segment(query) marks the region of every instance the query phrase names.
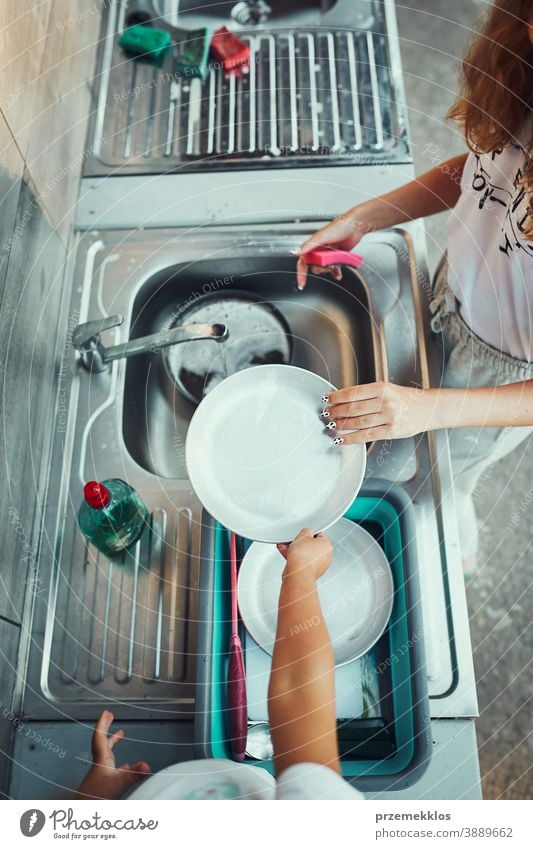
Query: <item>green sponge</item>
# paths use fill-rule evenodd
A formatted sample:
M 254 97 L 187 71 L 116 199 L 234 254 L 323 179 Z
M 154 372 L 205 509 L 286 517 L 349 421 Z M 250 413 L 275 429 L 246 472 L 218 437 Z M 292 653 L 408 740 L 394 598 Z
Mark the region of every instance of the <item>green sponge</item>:
M 119 46 L 128 54 L 140 59 L 157 65 L 162 67 L 166 53 L 172 43 L 172 38 L 168 31 L 145 25 L 138 24 L 125 29 L 118 40 Z
M 197 77 L 204 78 L 206 74 L 209 54 L 210 42 L 209 32 L 207 28 L 200 28 L 192 31 L 180 30 L 180 39 L 175 41 L 176 48 L 175 67 L 175 73 L 180 76 Z

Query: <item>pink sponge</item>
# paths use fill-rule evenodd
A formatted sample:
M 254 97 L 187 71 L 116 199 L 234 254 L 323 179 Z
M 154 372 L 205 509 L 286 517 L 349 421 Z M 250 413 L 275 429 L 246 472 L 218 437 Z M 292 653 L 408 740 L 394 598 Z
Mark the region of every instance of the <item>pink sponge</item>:
M 326 267 L 334 265 L 349 265 L 356 268 L 360 267 L 364 260 L 362 256 L 346 251 L 326 247 L 312 250 L 301 255 L 301 259 L 308 265 L 313 265 L 321 267 Z

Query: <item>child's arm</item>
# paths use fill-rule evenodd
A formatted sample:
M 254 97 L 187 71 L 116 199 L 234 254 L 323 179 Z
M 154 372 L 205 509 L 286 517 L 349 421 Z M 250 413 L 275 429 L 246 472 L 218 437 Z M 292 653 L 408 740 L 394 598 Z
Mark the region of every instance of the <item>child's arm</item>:
M 280 593 L 277 630 L 269 689 L 269 717 L 274 749 L 274 757 L 277 775 L 293 764 L 308 762 L 324 765 L 340 772 L 336 731 L 333 652 L 319 603 L 316 582 L 331 563 L 332 549 L 328 536 L 321 534 L 314 538 L 311 530 L 303 529 L 290 546 L 280 546 L 280 551 L 287 559 Z
M 335 434 L 344 430 L 353 432 L 340 434 L 345 444 L 362 443 L 371 441 L 407 437 L 421 432 L 445 428 L 476 427 L 501 427 L 533 425 L 533 379 L 494 387 L 425 389 L 399 386 L 389 383 L 378 383 L 356 386 L 330 393 L 326 407 L 330 414 L 327 420 L 336 422 Z
M 299 247 L 301 255 L 318 247 L 330 246 L 345 250 L 352 250 L 366 233 L 394 226 L 408 221 L 438 213 L 454 207 L 461 193 L 460 181 L 467 155 L 463 154 L 442 163 L 414 180 L 389 193 L 364 202 L 347 211 L 319 230 Z M 297 282 L 300 289 L 305 288 L 307 265 L 299 258 L 297 269 Z M 313 272 L 318 274 L 323 273 L 328 269 L 313 267 Z

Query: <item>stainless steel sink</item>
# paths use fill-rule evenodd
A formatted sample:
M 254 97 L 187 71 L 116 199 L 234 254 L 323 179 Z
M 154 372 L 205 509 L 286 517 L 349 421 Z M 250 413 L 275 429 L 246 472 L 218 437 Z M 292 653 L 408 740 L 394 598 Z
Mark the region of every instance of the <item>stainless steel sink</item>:
M 290 256 L 227 256 L 223 258 L 171 266 L 156 273 L 144 283 L 133 301 L 130 338 L 140 337 L 163 330 L 180 305 L 191 303 L 203 293 L 210 293 L 212 298 L 229 290 L 253 294 L 275 305 L 288 320 L 294 340 L 293 364 L 317 372 L 340 386 L 373 381 L 381 370 L 376 364 L 380 350 L 378 332 L 372 321 L 367 292 L 362 278 L 348 270 L 345 278 L 339 286 L 324 278 L 314 280 L 305 294 L 297 292 L 294 285 L 294 258 Z M 147 471 L 165 478 L 185 479 L 184 446 L 188 424 L 195 406 L 183 397 L 169 376 L 160 353 L 155 352 L 130 359 L 126 365 L 122 424 L 125 446 L 135 461 Z
M 313 279 L 303 294 L 294 287 L 295 260 L 290 252 L 319 222 L 304 231 L 301 226 L 232 228 L 214 227 L 195 232 L 175 230 L 86 233 L 79 245 L 71 323 L 61 365 L 61 415 L 58 422 L 46 527 L 53 529 L 44 549 L 37 595 L 24 710 L 29 717 L 58 718 L 65 711 L 77 718 L 94 719 L 101 707 L 111 705 L 118 718 L 190 717 L 194 711 L 202 509 L 187 479 L 183 454 L 187 427 L 194 408 L 174 387 L 157 352 L 113 362 L 105 373 L 89 374 L 81 365 L 71 346 L 72 329 L 76 323 L 120 312 L 125 323 L 102 334 L 105 344 L 119 344 L 162 328 L 176 307 L 197 295 L 232 289 L 252 293 L 275 304 L 286 316 L 295 338 L 294 364 L 319 372 L 340 386 L 387 377 L 388 369 L 398 382 L 412 381 L 417 360 L 417 331 L 412 303 L 416 282 L 411 242 L 398 231 L 367 236 L 360 247 L 366 262 L 357 272 L 349 268 L 340 284 L 326 278 Z M 140 493 L 151 511 L 151 530 L 123 562 L 111 562 L 86 545 L 75 523 L 84 481 L 109 477 L 126 478 Z M 387 449 L 388 468 L 402 481 L 416 474 L 416 453 L 410 439 Z

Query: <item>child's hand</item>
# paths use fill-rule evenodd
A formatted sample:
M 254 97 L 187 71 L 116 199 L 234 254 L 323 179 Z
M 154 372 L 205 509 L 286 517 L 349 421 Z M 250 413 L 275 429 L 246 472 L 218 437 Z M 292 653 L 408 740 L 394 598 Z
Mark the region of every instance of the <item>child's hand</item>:
M 314 580 L 318 580 L 331 564 L 333 553 L 333 548 L 329 537 L 322 533 L 315 535 L 309 528 L 303 528 L 291 544 L 279 544 L 277 548 L 287 561 L 285 574 L 297 572 L 310 575 Z
M 131 766 L 127 763 L 117 768 L 113 750 L 114 746 L 125 735 L 121 729 L 117 731 L 111 736 L 107 735 L 114 718 L 113 714 L 109 711 L 104 711 L 97 721 L 92 738 L 92 748 L 93 764 L 79 788 L 75 799 L 117 799 L 152 771 L 146 762 L 139 762 Z
M 323 247 L 331 247 L 348 251 L 355 247 L 364 235 L 372 229 L 360 217 L 357 206 L 355 208 L 338 217 L 320 229 L 316 233 L 300 246 L 300 254 L 302 255 L 312 250 Z M 300 255 L 297 264 L 297 285 L 300 290 L 305 289 L 308 267 Z M 342 272 L 338 266 L 320 267 L 311 265 L 311 271 L 316 274 L 331 273 L 335 280 L 341 280 Z

